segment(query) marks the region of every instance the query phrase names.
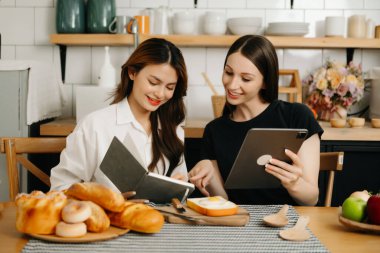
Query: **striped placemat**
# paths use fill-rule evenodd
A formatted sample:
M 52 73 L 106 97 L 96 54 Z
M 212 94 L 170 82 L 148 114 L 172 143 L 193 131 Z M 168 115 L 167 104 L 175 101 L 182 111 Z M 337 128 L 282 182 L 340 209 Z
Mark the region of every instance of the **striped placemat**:
M 112 240 L 97 242 L 76 244 L 66 243 L 56 243 L 44 241 L 36 239 L 31 239 L 25 246 L 22 252 L 26 253 L 33 252 L 65 253 L 72 252 L 182 252 L 273 252 L 329 252 L 312 233 L 309 240 L 301 242 L 295 242 L 282 240 L 278 235 L 283 228 L 274 228 L 265 226 L 262 221 L 263 216 L 276 212 L 282 207 L 278 205 L 263 206 L 259 205 L 242 206 L 250 212 L 250 222 L 244 227 L 204 226 L 199 225 L 165 224 L 160 233 L 154 234 L 143 234 L 131 232 Z M 288 213 L 289 223 L 285 228 L 294 226 L 299 216 L 294 208 L 291 206 Z

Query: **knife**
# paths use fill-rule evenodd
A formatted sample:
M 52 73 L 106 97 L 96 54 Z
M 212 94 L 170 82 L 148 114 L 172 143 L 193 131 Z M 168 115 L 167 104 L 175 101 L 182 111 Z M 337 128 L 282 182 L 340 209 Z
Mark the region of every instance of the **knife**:
M 171 202 L 172 202 L 173 207 L 175 207 L 175 208 L 178 212 L 182 213 L 186 212 L 186 210 L 183 206 L 181 202 L 180 202 L 178 198 L 173 198 Z
M 180 214 L 168 211 L 160 209 L 155 209 L 158 210 L 160 212 L 167 214 L 169 214 L 182 219 L 202 224 L 202 223 L 206 223 L 203 219 L 194 217 L 192 217 L 185 215 Z

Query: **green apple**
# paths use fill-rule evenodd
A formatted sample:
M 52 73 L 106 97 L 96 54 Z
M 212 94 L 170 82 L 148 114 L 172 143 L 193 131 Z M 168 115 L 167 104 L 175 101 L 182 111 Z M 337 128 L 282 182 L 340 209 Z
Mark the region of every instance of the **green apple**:
M 367 202 L 360 198 L 353 197 L 349 197 L 343 202 L 342 209 L 342 216 L 348 219 L 359 222 L 363 221 L 365 217 L 366 212 L 366 208 Z

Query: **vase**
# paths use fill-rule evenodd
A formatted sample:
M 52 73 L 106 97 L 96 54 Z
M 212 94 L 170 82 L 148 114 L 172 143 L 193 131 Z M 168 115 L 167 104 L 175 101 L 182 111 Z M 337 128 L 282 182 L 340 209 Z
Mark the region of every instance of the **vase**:
M 335 111 L 334 109 L 331 115 L 330 119 L 333 118 L 337 118 L 346 119 L 347 117 L 347 108 L 346 108 L 342 106 L 338 105 L 339 106 L 335 106 Z
M 84 33 L 86 28 L 85 23 L 85 0 L 57 0 L 56 15 L 56 27 L 57 33 Z
M 342 106 L 338 105 L 336 106 L 335 106 L 331 109 L 321 110 L 319 113 L 319 120 L 324 121 L 331 121 L 329 120 L 335 118 L 346 119 L 347 117 L 347 108 L 346 108 Z
M 109 26 L 115 18 L 116 14 L 115 4 L 115 0 L 87 0 L 87 33 L 109 33 Z

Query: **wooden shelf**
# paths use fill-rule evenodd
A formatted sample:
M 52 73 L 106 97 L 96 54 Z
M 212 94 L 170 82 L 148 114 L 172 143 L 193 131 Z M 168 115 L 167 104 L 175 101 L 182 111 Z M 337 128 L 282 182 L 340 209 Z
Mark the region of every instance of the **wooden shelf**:
M 114 46 L 133 45 L 134 42 L 133 35 L 125 34 L 68 34 L 52 34 L 50 37 L 50 42 L 53 44 L 72 46 Z
M 303 37 L 293 37 L 271 36 L 267 36 L 274 46 L 280 48 L 357 48 L 380 49 L 380 39 L 362 39 L 350 38 L 328 37 L 313 38 Z M 105 45 L 114 46 L 133 45 L 134 42 L 133 35 L 129 34 L 52 34 L 50 37 L 50 42 L 54 44 L 64 45 L 93 46 L 101 46 Z M 213 36 L 207 35 L 139 35 L 140 42 L 154 37 L 164 38 L 179 46 L 206 47 L 228 47 L 240 36 L 232 35 Z
M 323 48 L 344 48 L 347 52 L 347 63 L 353 60 L 354 48 L 371 49 L 380 49 L 380 39 L 362 39 L 350 38 L 328 37 L 315 38 L 297 37 L 267 36 L 276 48 L 300 48 L 304 49 Z M 63 83 L 65 78 L 66 55 L 66 50 L 67 46 L 126 46 L 137 46 L 133 34 L 50 34 L 50 41 L 51 43 L 59 45 L 60 49 L 61 67 L 61 72 Z M 240 36 L 232 35 L 213 36 L 207 35 L 146 35 L 140 34 L 138 38 L 141 42 L 154 37 L 164 38 L 172 42 L 178 46 L 199 47 L 228 47 Z

